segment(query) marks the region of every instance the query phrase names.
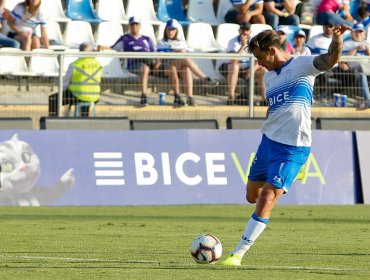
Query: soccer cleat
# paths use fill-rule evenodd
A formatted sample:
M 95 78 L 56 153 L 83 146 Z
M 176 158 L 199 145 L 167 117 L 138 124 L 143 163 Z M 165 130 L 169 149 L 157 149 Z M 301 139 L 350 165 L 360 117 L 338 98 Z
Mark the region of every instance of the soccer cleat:
M 227 258 L 220 264 L 227 266 L 240 266 L 241 264 L 241 262 L 242 258 L 237 255 L 233 254 L 228 255 Z

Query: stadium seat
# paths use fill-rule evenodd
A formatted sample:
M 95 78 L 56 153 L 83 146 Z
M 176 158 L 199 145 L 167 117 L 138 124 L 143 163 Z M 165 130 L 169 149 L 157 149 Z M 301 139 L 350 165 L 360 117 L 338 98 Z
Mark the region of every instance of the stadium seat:
M 152 130 L 173 129 L 217 129 L 219 128 L 217 120 L 211 119 L 207 120 L 130 120 L 132 130 Z
M 216 71 L 214 65 L 213 61 L 210 59 L 194 59 L 194 63 L 195 61 L 196 63 L 205 74 L 208 77 L 218 80 L 222 80 L 225 78 L 218 72 L 220 71 Z
M 40 117 L 40 129 L 68 130 L 130 130 L 130 122 L 127 117 L 104 117 L 84 118 L 76 117 L 78 118 L 70 117 Z
M 272 27 L 270 25 L 264 24 L 251 24 L 251 33 L 250 37 L 252 38 L 253 37 L 259 33 L 265 30 L 272 30 Z
M 29 72 L 29 71 L 25 58 L 22 54 L 22 50 L 13 48 L 0 48 L 0 70 L 0 74 L 5 75 L 9 75 L 7 74 L 18 76 L 29 76 L 33 74 Z M 2 55 L 1 53 L 17 53 L 20 55 Z
M 56 56 L 47 56 L 42 54 L 53 54 L 54 52 L 53 50 L 45 49 L 35 49 L 33 50 L 32 51 L 33 55 L 31 56 L 29 66 L 29 70 L 34 74 L 38 76 L 51 77 L 58 77 L 59 75 L 59 65 L 58 60 Z
M 102 20 L 95 14 L 93 5 L 91 0 L 69 0 L 67 2 L 66 15 L 73 20 L 76 20 L 83 21 L 96 24 L 96 23 L 100 23 Z
M 309 31 L 308 37 L 307 40 L 308 42 L 308 40 L 316 35 L 323 33 L 323 26 L 321 25 L 313 25 Z
M 221 51 L 216 41 L 213 33 L 212 26 L 208 23 L 200 22 L 196 22 L 198 23 L 193 23 L 189 24 L 188 28 L 187 37 L 187 43 L 189 48 L 195 51 L 206 52 L 210 52 Z
M 97 45 L 107 46 L 111 46 L 124 34 L 122 26 L 119 22 L 103 22 L 98 25 L 96 33 L 96 41 Z
M 128 18 L 125 12 L 125 9 L 122 0 L 100 0 L 97 4 L 97 14 L 100 19 L 107 21 L 112 21 L 121 23 L 126 24 L 128 23 Z
M 47 24 L 47 32 L 48 38 L 50 45 L 50 49 L 55 50 L 65 50 L 67 47 L 65 45 L 63 37 L 61 31 L 59 23 L 55 21 L 48 21 Z M 36 29 L 36 35 L 41 36 L 41 29 L 39 24 Z
M 259 129 L 263 126 L 262 125 L 266 120 L 266 118 L 254 118 L 234 117 L 228 117 L 226 121 L 227 129 Z
M 24 2 L 24 0 L 6 0 L 5 3 L 5 8 L 11 11 L 13 10 L 15 6 L 19 3 Z
M 347 130 L 351 131 L 362 130 L 370 130 L 370 118 L 317 118 L 317 129 L 330 130 Z
M 221 21 L 216 17 L 213 6 L 213 1 L 205 0 L 189 0 L 188 8 L 187 13 L 189 19 L 195 22 L 201 22 L 206 23 L 217 26 L 218 25 L 225 22 L 224 21 L 224 20 Z
M 223 23 L 218 26 L 217 31 L 216 37 L 216 41 L 218 45 L 222 50 L 222 51 L 226 51 L 227 49 L 228 44 L 229 40 L 239 35 L 239 26 L 238 24 L 230 23 Z
M 61 0 L 46 0 L 48 1 L 43 1 L 41 2 L 41 6 L 42 10 L 48 21 L 67 22 L 71 21 L 71 19 L 66 16 L 63 10 L 63 8 Z
M 216 16 L 217 14 L 217 18 L 220 23 L 224 23 L 225 22 L 224 18 L 229 9 L 233 7 L 233 6 L 230 1 L 231 0 L 219 0 L 218 8 L 217 11 Z
M 136 75 L 131 73 L 126 70 L 123 70 L 121 63 L 119 58 L 114 56 L 114 54 L 117 52 L 113 50 L 104 50 L 103 53 L 108 53 L 112 54 L 112 56 L 108 57 L 98 56 L 97 59 L 101 64 L 103 68 L 103 75 L 101 75 L 105 78 L 125 78 L 136 77 Z
M 67 23 L 65 33 L 65 41 L 64 39 L 66 46 L 67 46 L 71 48 L 79 48 L 80 44 L 86 42 L 88 42 L 94 46 L 96 45 L 93 35 L 91 26 L 88 22 L 84 21 L 72 21 Z
M 162 22 L 159 26 L 158 31 L 157 41 L 161 40 L 163 38 L 164 32 L 166 26 L 166 22 Z M 179 30 L 178 28 L 179 35 L 178 33 L 178 38 L 181 40 L 186 40 L 185 37 L 183 29 L 183 28 L 180 24 Z
M 158 8 L 157 6 L 158 12 L 158 18 L 163 21 L 166 21 L 170 19 L 175 19 L 180 22 L 179 23 L 183 25 L 187 25 L 191 23 L 192 21 L 187 18 L 183 9 L 183 5 L 182 0 L 158 0 Z
M 153 1 L 151 0 L 128 0 L 126 13 L 128 17 L 135 16 L 140 17 L 142 21 L 142 23 L 147 22 L 151 23 L 152 24 L 158 25 L 162 22 L 157 18 L 154 8 Z
M 0 129 L 3 130 L 31 130 L 33 129 L 32 120 L 31 118 L 0 118 Z

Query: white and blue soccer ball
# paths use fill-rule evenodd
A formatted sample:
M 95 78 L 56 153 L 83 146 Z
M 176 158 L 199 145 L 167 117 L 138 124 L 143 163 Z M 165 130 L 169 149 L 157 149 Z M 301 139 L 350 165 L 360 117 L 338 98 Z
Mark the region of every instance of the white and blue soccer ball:
M 201 234 L 195 238 L 192 242 L 191 247 L 191 254 L 193 258 L 197 263 L 206 264 L 212 264 L 217 262 L 221 258 L 222 254 L 222 245 L 219 239 L 215 236 L 211 234 Z

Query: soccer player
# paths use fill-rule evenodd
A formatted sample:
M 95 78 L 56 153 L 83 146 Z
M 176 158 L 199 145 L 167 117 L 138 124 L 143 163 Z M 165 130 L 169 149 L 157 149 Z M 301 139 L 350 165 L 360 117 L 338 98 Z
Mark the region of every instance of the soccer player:
M 239 243 L 231 253 L 222 263 L 224 265 L 239 266 L 244 255 L 264 230 L 269 220 L 272 209 L 281 196 L 288 191 L 302 166 L 306 161 L 310 153 L 311 139 L 311 111 L 313 95 L 313 87 L 315 76 L 330 69 L 340 60 L 343 44 L 343 33 L 351 27 L 345 25 L 334 26 L 332 41 L 327 53 L 316 56 L 300 56 L 293 58 L 282 49 L 277 32 L 270 30 L 264 31 L 253 37 L 249 43 L 249 49 L 257 59 L 258 63 L 268 70 L 264 77 L 266 86 L 266 96 L 268 103 L 268 116 L 261 130 L 263 134 L 262 139 L 250 169 L 246 198 L 249 203 L 256 203 L 256 208 L 248 222 Z

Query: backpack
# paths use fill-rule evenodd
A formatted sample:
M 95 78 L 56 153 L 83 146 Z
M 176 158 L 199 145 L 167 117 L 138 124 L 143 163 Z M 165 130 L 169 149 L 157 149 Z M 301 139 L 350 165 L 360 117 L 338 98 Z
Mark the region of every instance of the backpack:
M 301 2 L 297 4 L 295 12 L 295 14 L 299 16 L 300 20 L 300 23 L 303 24 L 312 25 L 314 20 L 314 8 L 310 1 L 305 0 L 301 0 Z

